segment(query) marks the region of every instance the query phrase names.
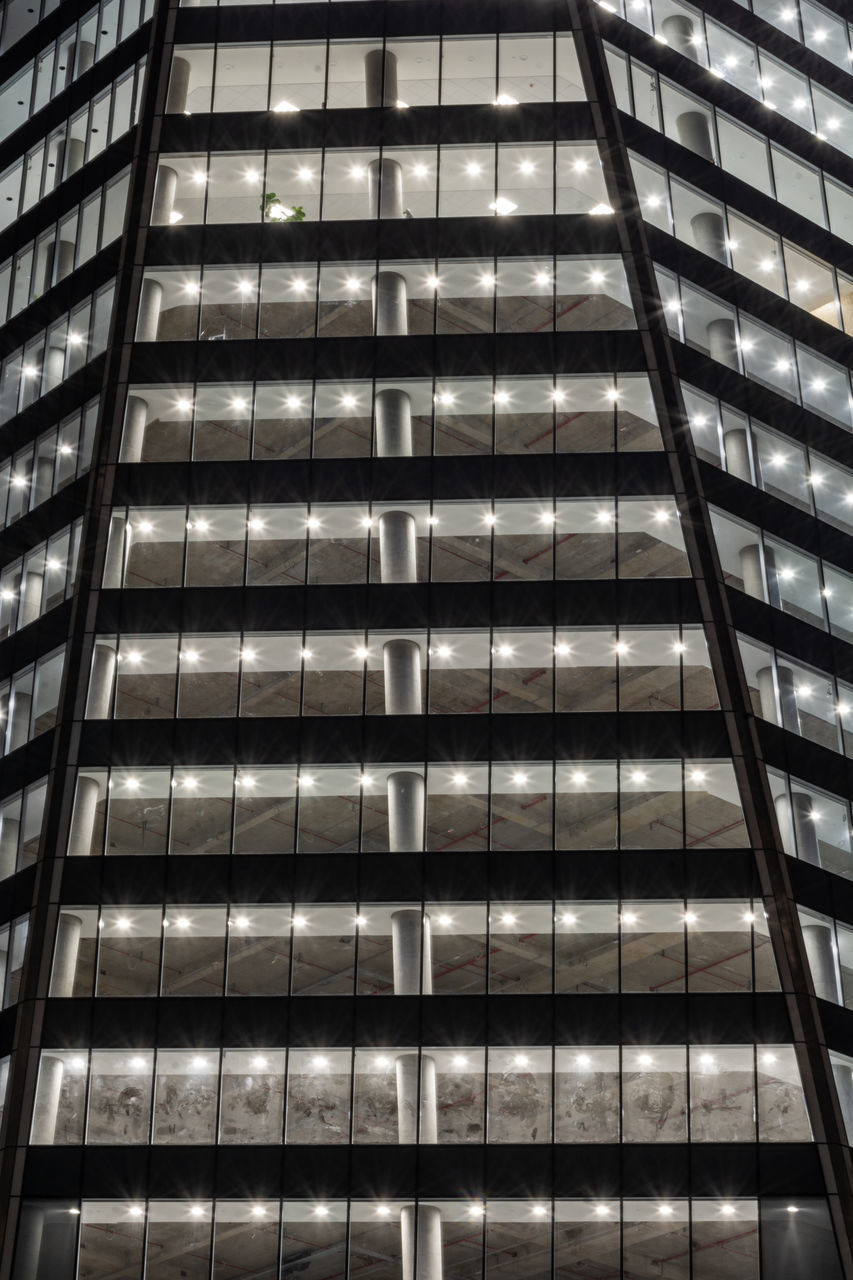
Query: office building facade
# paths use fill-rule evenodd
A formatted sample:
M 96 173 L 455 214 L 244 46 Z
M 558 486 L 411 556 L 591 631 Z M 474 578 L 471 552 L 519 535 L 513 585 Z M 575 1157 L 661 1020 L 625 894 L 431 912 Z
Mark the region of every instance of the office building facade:
M 850 807 L 853 745 L 853 14 L 842 0 L 478 0 L 324 0 L 261 4 L 104 0 L 82 13 L 67 0 L 6 0 L 0 23 L 0 655 L 0 926 L 4 964 L 0 1023 L 0 1278 L 326 1280 L 770 1280 L 853 1279 L 853 844 Z

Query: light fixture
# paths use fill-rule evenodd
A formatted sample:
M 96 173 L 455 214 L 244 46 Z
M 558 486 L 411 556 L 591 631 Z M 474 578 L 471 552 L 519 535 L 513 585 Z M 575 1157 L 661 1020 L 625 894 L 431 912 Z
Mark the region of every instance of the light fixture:
M 190 927 L 191 921 L 185 916 L 180 916 L 175 919 L 174 923 L 178 928 L 185 929 Z
M 576 1055 L 576 1064 L 581 1067 L 588 1067 L 591 1063 L 591 1059 L 590 1055 L 583 1053 Z
M 128 918 L 123 916 L 117 918 L 114 923 L 116 928 L 123 931 L 127 930 L 130 926 L 131 922 Z
M 535 1205 L 532 1210 L 533 1214 L 538 1217 L 542 1217 L 546 1216 L 547 1212 L 546 1206 L 539 1205 Z
M 417 177 L 425 177 L 428 173 L 428 167 L 422 163 L 418 163 L 413 166 L 413 174 Z
M 452 924 L 452 917 L 447 914 L 440 914 L 437 918 L 439 925 L 446 927 Z
M 143 1216 L 144 1212 L 143 1208 L 137 1205 L 133 1205 L 128 1208 L 128 1212 L 131 1217 L 139 1217 Z
M 315 783 L 315 779 L 309 775 L 300 774 L 297 779 L 297 784 L 302 787 L 307 788 L 313 786 Z
M 390 1208 L 385 1205 L 380 1205 L 376 1207 L 376 1212 L 378 1216 L 385 1217 L 389 1216 L 390 1212 Z
M 630 781 L 637 783 L 644 783 L 647 779 L 647 774 L 640 770 L 633 770 L 630 775 Z
M 198 1070 L 203 1070 L 207 1068 L 208 1064 L 206 1059 L 202 1056 L 195 1056 L 192 1060 L 192 1067 Z
M 597 1216 L 603 1217 L 608 1215 L 610 1211 L 608 1206 L 601 1204 L 595 1205 L 595 1212 Z
M 375 1058 L 375 1065 L 379 1068 L 384 1070 L 388 1068 L 390 1064 L 390 1059 L 386 1056 L 382 1055 Z
M 452 776 L 452 781 L 454 785 L 459 786 L 465 785 L 468 781 L 467 776 L 461 773 L 454 773 Z
M 468 1065 L 467 1059 L 464 1055 L 458 1054 L 452 1058 L 453 1065 L 460 1068 Z
M 262 1055 L 256 1055 L 252 1060 L 252 1066 L 256 1069 L 265 1069 L 268 1065 L 268 1059 Z
M 667 1204 L 663 1204 L 658 1207 L 658 1211 L 660 1215 L 666 1217 L 671 1216 L 674 1212 L 673 1207 Z
M 506 197 L 500 196 L 494 201 L 489 203 L 489 209 L 493 211 L 500 216 L 511 214 L 518 208 L 517 204 Z
M 328 1059 L 321 1055 L 318 1055 L 312 1058 L 312 1064 L 315 1068 L 322 1069 L 328 1066 Z
M 482 167 L 479 163 L 471 161 L 466 166 L 466 173 L 472 177 L 478 176 L 482 171 Z
M 434 290 L 438 289 L 440 282 L 439 277 L 435 275 L 431 275 L 426 278 L 426 283 L 427 287 Z
M 252 1206 L 251 1212 L 252 1216 L 258 1218 L 264 1217 L 266 1215 L 266 1211 L 264 1207 L 259 1205 Z
M 529 1065 L 529 1058 L 523 1054 L 516 1054 L 513 1059 L 513 1064 L 520 1067 L 525 1067 Z
M 735 1213 L 735 1207 L 730 1204 L 723 1204 L 720 1208 L 720 1212 L 725 1216 L 733 1216 Z
M 293 113 L 297 113 L 301 109 L 287 100 L 282 99 L 274 106 L 273 111 L 280 114 Z
M 517 921 L 517 917 L 511 913 L 503 913 L 500 918 L 501 923 L 508 925 L 514 925 Z
M 518 105 L 518 100 L 504 92 L 500 92 L 494 101 L 494 106 L 513 106 Z
M 790 1214 L 795 1214 L 799 1212 L 798 1206 L 793 1205 L 786 1205 L 786 1211 Z
M 297 172 L 297 177 L 302 181 L 309 181 L 313 176 L 313 171 L 303 165 Z
M 521 161 L 520 168 L 520 172 L 525 176 L 529 176 L 533 174 L 535 170 L 535 166 L 533 162 L 529 160 Z
M 324 1205 L 317 1205 L 314 1209 L 315 1215 L 322 1217 L 329 1215 L 329 1209 Z

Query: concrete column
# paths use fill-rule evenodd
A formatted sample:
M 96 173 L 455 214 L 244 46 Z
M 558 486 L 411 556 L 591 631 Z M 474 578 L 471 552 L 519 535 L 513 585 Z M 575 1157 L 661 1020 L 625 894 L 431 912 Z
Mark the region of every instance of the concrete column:
M 58 144 L 56 158 L 57 184 L 79 170 L 85 162 L 85 142 L 75 138 L 68 138 Z
M 775 549 L 765 543 L 764 550 L 764 562 L 767 590 L 767 597 L 771 606 L 781 609 L 782 603 L 780 584 L 780 580 L 778 576 Z
M 734 321 L 726 318 L 719 318 L 710 321 L 706 327 L 706 334 L 709 354 L 712 359 L 735 370 L 739 369 L 738 360 L 736 334 Z
M 10 707 L 7 751 L 11 751 L 23 745 L 28 741 L 33 698 L 30 694 L 19 689 L 14 692 Z
M 758 670 L 756 678 L 758 688 L 760 707 L 760 713 L 763 718 L 771 723 L 778 725 L 780 718 L 777 708 L 775 683 L 773 667 L 768 665 Z
M 74 807 L 70 826 L 67 852 L 69 856 L 89 856 L 92 852 L 92 843 L 97 813 L 97 807 L 99 799 L 99 787 L 96 779 L 83 775 L 78 775 Z
M 190 62 L 184 58 L 176 56 L 173 58 L 172 69 L 166 104 L 166 114 L 181 114 L 186 111 L 191 69 Z
M 400 1144 L 437 1144 L 437 1105 L 435 1060 L 431 1057 L 413 1052 L 399 1055 L 396 1059 L 396 1071 L 398 1118 L 398 1140 Z M 420 1128 L 418 1124 L 418 1114 L 420 1110 Z M 419 1080 L 419 1058 L 420 1062 L 420 1085 Z
M 759 544 L 750 544 L 742 549 L 739 555 L 742 579 L 745 592 L 754 598 L 765 601 L 764 580 Z
M 81 40 L 77 43 L 76 53 L 75 74 L 77 78 L 82 75 L 94 65 L 95 57 L 95 44 L 89 41 Z
M 406 336 L 408 331 L 407 306 L 407 290 L 405 277 L 396 272 L 381 271 L 373 278 L 372 286 L 374 329 L 377 336 Z
M 22 1208 L 16 1233 L 13 1274 L 14 1280 L 39 1280 L 47 1274 L 41 1267 L 41 1254 L 45 1223 L 45 1211 L 42 1205 L 25 1203 Z
M 722 216 L 714 212 L 706 211 L 693 216 L 690 221 L 691 228 L 697 249 L 723 263 L 727 263 L 725 227 Z
M 399 99 L 397 67 L 397 57 L 394 53 L 385 52 L 382 48 L 366 52 L 364 62 L 366 107 L 395 106 Z
M 0 879 L 4 879 L 14 873 L 17 867 L 19 839 L 20 835 L 20 821 L 10 815 L 7 808 L 0 819 Z
M 728 473 L 748 483 L 752 482 L 747 431 L 743 429 L 731 429 L 724 432 L 724 445 L 726 469 Z
M 668 44 L 677 51 L 696 60 L 697 56 L 697 46 L 692 42 L 695 32 L 694 23 L 688 16 L 676 14 L 665 18 L 661 25 L 661 33 L 665 38 Z
M 59 917 L 50 988 L 50 997 L 67 998 L 73 996 L 82 927 L 81 917 L 68 913 L 62 912 Z
M 143 281 L 140 297 L 136 342 L 151 342 L 156 341 L 163 295 L 163 287 L 159 282 L 149 279 Z
M 391 159 L 369 161 L 368 168 L 368 182 L 369 214 L 370 218 L 398 219 L 403 217 L 403 182 L 402 167 L 398 161 Z
M 394 995 L 432 995 L 432 969 L 431 936 L 429 918 L 423 914 L 420 908 L 408 908 L 393 912 L 391 918 Z
M 382 583 L 417 582 L 417 542 L 415 517 L 408 512 L 402 511 L 392 511 L 381 514 L 379 522 L 380 562 Z
M 68 276 L 74 269 L 76 247 L 74 242 L 69 240 L 60 240 L 55 251 L 56 266 L 55 275 L 57 283 Z
M 834 952 L 832 926 L 814 921 L 801 924 L 808 962 L 816 994 L 820 998 L 838 1004 L 844 1004 L 839 974 Z
M 679 115 L 676 120 L 676 132 L 680 143 L 709 161 L 714 162 L 714 153 L 709 121 L 702 111 L 688 111 Z
M 812 811 L 812 802 L 809 796 L 794 791 L 791 804 L 784 793 L 776 798 L 775 807 L 785 852 L 813 865 L 820 865 L 820 856 L 816 825 L 810 815 Z
M 404 1205 L 401 1212 L 402 1280 L 442 1280 L 442 1242 L 440 1210 L 434 1205 Z
M 846 1129 L 848 1144 L 853 1144 L 853 1073 L 848 1065 L 835 1060 L 832 1064 L 832 1070 Z
M 173 211 L 177 185 L 177 171 L 169 166 L 160 164 L 157 170 L 152 207 L 151 225 L 168 225 Z
M 86 711 L 86 719 L 109 719 L 111 714 L 117 661 L 115 642 L 99 640 L 95 643 Z
M 115 513 L 111 516 L 103 580 L 103 588 L 108 589 L 118 589 L 124 585 L 124 573 L 130 546 L 132 531 L 123 513 Z
M 420 715 L 422 710 L 420 646 L 412 640 L 402 638 L 388 641 L 383 645 L 383 655 L 385 694 L 385 712 L 389 715 Z
M 783 728 L 799 734 L 801 729 L 794 674 L 790 668 L 777 661 L 777 681 L 781 710 L 781 724 Z
M 41 1059 L 38 1087 L 34 1111 L 31 1141 L 33 1145 L 50 1145 L 54 1142 L 63 1078 L 63 1063 L 61 1059 L 50 1055 L 43 1055 Z
M 64 347 L 51 344 L 47 347 L 45 357 L 45 391 L 49 391 L 60 384 L 65 378 L 65 357 L 66 353 Z
M 138 396 L 130 395 L 127 400 L 121 457 L 121 462 L 134 463 L 141 463 L 143 456 L 144 437 L 148 421 L 149 407 L 148 402 Z
M 423 850 L 424 842 L 425 786 L 422 774 L 407 770 L 400 770 L 389 775 L 387 780 L 388 796 L 389 846 L 391 852 L 418 852 Z
M 409 395 L 401 390 L 390 388 L 381 390 L 376 394 L 374 411 L 375 421 L 376 453 L 381 457 L 407 457 L 413 455 L 413 443 L 411 413 L 411 401 Z
M 40 616 L 44 589 L 44 574 L 38 571 L 28 570 L 22 583 L 21 604 L 19 624 L 21 628 L 30 624 Z

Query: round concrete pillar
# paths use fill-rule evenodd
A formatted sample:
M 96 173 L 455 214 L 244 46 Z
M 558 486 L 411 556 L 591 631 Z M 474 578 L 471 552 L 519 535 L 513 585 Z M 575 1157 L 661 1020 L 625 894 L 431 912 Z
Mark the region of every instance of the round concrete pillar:
M 379 534 L 381 579 L 383 583 L 417 582 L 417 545 L 416 522 L 414 516 L 404 511 L 390 511 L 382 514 L 379 519 Z
M 46 348 L 45 359 L 45 391 L 49 391 L 60 384 L 65 378 L 65 347 L 52 344 Z
M 739 368 L 736 334 L 734 321 L 726 318 L 718 318 L 709 322 L 706 328 L 706 335 L 709 354 L 712 359 L 735 370 Z
M 424 849 L 425 786 L 423 776 L 413 771 L 399 770 L 389 775 L 387 780 L 388 796 L 389 846 L 390 852 L 418 852 Z
M 779 715 L 777 707 L 775 679 L 772 666 L 767 666 L 758 670 L 756 678 L 758 688 L 761 717 L 773 724 L 779 724 Z
M 50 987 L 50 997 L 70 998 L 73 994 L 82 928 L 82 919 L 74 914 L 62 912 L 59 918 Z
M 143 280 L 140 296 L 138 319 L 136 337 L 136 342 L 151 342 L 156 341 L 163 295 L 163 286 L 158 282 L 151 279 Z
M 411 410 L 411 401 L 408 394 L 398 389 L 388 388 L 380 391 L 376 394 L 374 411 L 376 438 L 376 454 L 380 457 L 407 457 L 413 455 L 413 444 Z
M 117 659 L 115 642 L 100 640 L 95 643 L 87 704 L 86 719 L 108 719 L 111 715 Z
M 745 593 L 759 600 L 765 600 L 764 579 L 759 544 L 750 544 L 742 549 L 739 554 L 742 581 Z
M 85 144 L 82 140 L 74 138 L 68 138 L 58 145 L 56 160 L 57 183 L 81 169 L 85 161 Z
M 94 65 L 95 57 L 95 43 L 84 40 L 80 40 L 77 44 L 75 73 L 77 77 L 81 76 Z
M 368 166 L 368 184 L 369 214 L 370 218 L 398 219 L 403 217 L 403 175 L 400 163 L 392 159 L 372 160 Z
M 790 668 L 777 661 L 777 681 L 781 711 L 781 727 L 795 733 L 800 733 L 800 721 L 794 673 Z
M 120 589 L 124 583 L 124 572 L 130 547 L 132 531 L 123 513 L 115 513 L 111 516 L 103 579 L 103 588 L 108 589 Z
M 442 1240 L 440 1211 L 435 1205 L 405 1205 L 401 1211 L 402 1280 L 442 1280 Z
M 32 695 L 18 688 L 13 694 L 8 714 L 9 718 L 7 751 L 11 751 L 23 745 L 29 740 L 30 722 L 32 711 Z
M 396 272 L 381 271 L 375 276 L 372 283 L 373 312 L 375 332 L 377 336 L 406 336 L 408 331 L 407 308 L 407 291 L 405 277 Z
M 190 62 L 185 58 L 174 56 L 173 60 L 166 105 L 166 114 L 181 114 L 186 111 L 191 70 Z
M 709 161 L 714 162 L 714 152 L 709 120 L 702 111 L 688 111 L 679 115 L 676 120 L 676 130 L 679 142 L 702 157 Z
M 52 1145 L 54 1141 L 63 1079 L 63 1063 L 62 1059 L 44 1053 L 41 1059 L 37 1095 L 34 1110 L 31 1143 L 35 1145 Z
M 22 584 L 20 616 L 18 625 L 22 628 L 30 624 L 40 616 L 44 591 L 44 573 L 28 569 Z
M 395 1061 L 396 1071 L 398 1119 L 398 1143 L 403 1144 L 437 1144 L 437 1105 L 435 1060 L 431 1057 L 413 1052 L 399 1055 Z M 420 1126 L 418 1126 L 418 1115 L 420 1111 Z M 419 1076 L 419 1058 L 420 1062 L 420 1081 Z
M 385 712 L 389 715 L 420 715 L 422 710 L 420 646 L 412 640 L 402 638 L 388 641 L 383 645 L 383 657 L 385 692 Z
M 177 185 L 177 171 L 169 166 L 160 163 L 157 170 L 152 207 L 151 225 L 169 225 L 173 211 Z
M 41 1254 L 45 1223 L 45 1211 L 43 1205 L 25 1202 L 22 1207 L 16 1232 L 13 1274 L 14 1280 L 38 1280 L 47 1274 L 41 1267 Z
M 832 1064 L 832 1070 L 845 1125 L 848 1144 L 853 1145 L 853 1073 L 849 1065 L 835 1060 Z
M 813 807 L 811 799 L 802 793 L 794 792 L 790 804 L 786 793 L 776 797 L 774 804 L 782 838 L 783 847 L 785 852 L 813 865 L 820 865 L 820 853 L 815 821 L 811 817 Z
M 382 49 L 375 49 L 366 53 L 364 59 L 366 107 L 396 106 L 399 99 L 397 68 L 397 57 L 394 53 L 386 52 Z
M 836 961 L 832 928 L 830 924 L 815 921 L 801 924 L 807 957 L 816 995 L 820 998 L 838 1004 L 844 1004 L 838 967 Z
M 696 60 L 697 56 L 697 47 L 694 43 L 695 28 L 692 20 L 686 15 L 675 14 L 665 18 L 661 25 L 661 33 L 665 38 L 668 44 L 677 51 Z
M 4 879 L 13 874 L 17 868 L 20 831 L 20 823 L 19 819 L 12 817 L 7 806 L 7 808 L 0 817 L 0 879 Z
M 394 995 L 405 995 L 432 994 L 432 972 L 431 935 L 429 919 L 421 910 L 408 908 L 393 912 L 391 918 Z
M 728 473 L 748 483 L 752 481 L 749 452 L 748 437 L 746 430 L 742 429 L 730 429 L 724 433 L 724 445 L 726 469 Z
M 96 779 L 85 775 L 78 775 L 74 807 L 70 826 L 67 852 L 69 856 L 88 856 L 93 853 L 92 846 L 99 799 L 99 787 Z
M 149 406 L 147 401 L 138 396 L 130 395 L 127 400 L 121 456 L 121 461 L 128 463 L 140 463 L 143 459 L 143 450 L 145 433 L 148 421 Z
M 694 215 L 691 219 L 690 223 L 695 245 L 702 252 L 723 263 L 727 263 L 725 227 L 722 216 L 716 213 L 708 211 Z

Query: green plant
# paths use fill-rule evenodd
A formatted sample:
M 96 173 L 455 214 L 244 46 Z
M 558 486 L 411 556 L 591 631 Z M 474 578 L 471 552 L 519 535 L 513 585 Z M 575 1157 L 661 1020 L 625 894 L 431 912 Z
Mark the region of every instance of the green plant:
M 261 203 L 261 211 L 264 219 L 279 222 L 302 222 L 306 217 L 304 208 L 300 206 L 291 207 L 283 204 L 275 192 L 266 192 Z

